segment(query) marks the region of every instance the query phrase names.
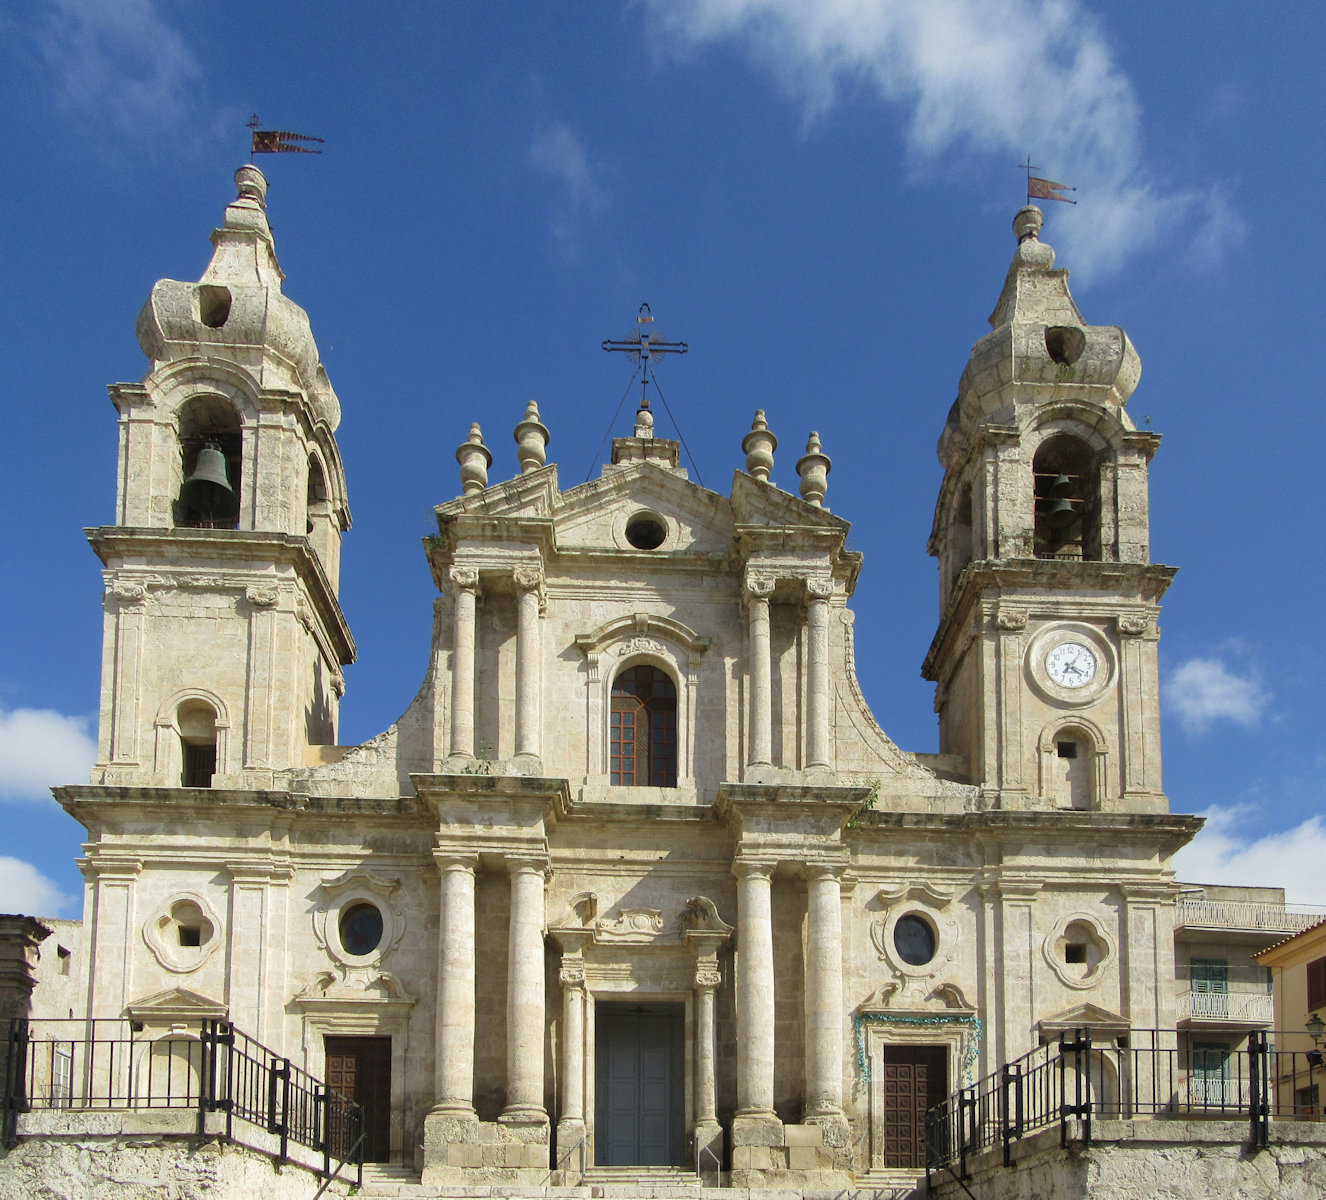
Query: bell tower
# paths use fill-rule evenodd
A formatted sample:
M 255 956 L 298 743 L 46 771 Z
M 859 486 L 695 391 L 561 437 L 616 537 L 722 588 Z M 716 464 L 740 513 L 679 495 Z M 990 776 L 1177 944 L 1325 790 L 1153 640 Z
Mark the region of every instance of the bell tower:
M 1018 246 L 986 336 L 974 346 L 937 448 L 945 472 L 928 549 L 939 561 L 941 618 L 922 671 L 935 684 L 942 754 L 953 756 L 955 773 L 980 787 L 990 808 L 1165 812 L 1159 739 L 1157 652 L 1159 602 L 1175 572 L 1149 559 L 1147 468 L 1160 437 L 1135 426 L 1124 408 L 1140 377 L 1140 359 L 1123 329 L 1085 324 L 1051 247 L 1039 240 L 1042 212 L 1028 205 L 1014 219 Z
M 255 788 L 271 787 L 275 772 L 316 762 L 336 739 L 343 666 L 354 660 L 354 646 L 338 600 L 340 539 L 350 523 L 344 473 L 334 435 L 340 416 L 339 403 L 321 363 L 306 313 L 282 294 L 282 276 L 266 214 L 266 178 L 248 165 L 236 172 L 238 193 L 212 237 L 214 254 L 199 283 L 160 280 L 137 318 L 137 336 L 151 366 L 141 383 L 112 385 L 110 392 L 120 418 L 116 522 L 87 532 L 105 570 L 102 708 L 95 782 L 116 785 Z

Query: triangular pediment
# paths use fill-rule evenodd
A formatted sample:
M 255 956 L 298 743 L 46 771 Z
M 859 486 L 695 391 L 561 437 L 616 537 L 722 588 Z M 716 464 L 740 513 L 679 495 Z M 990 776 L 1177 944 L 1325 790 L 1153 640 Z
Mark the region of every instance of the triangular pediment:
M 551 515 L 560 495 L 556 465 L 550 464 L 536 470 L 487 487 L 436 506 L 435 510 L 440 526 L 463 516 L 496 518 L 547 517 Z
M 1088 1002 L 1070 1008 L 1038 1022 L 1037 1026 L 1043 1040 L 1080 1028 L 1090 1029 L 1094 1033 L 1115 1036 L 1127 1032 L 1130 1027 L 1129 1019 L 1118 1013 Z
M 184 988 L 170 988 L 135 1001 L 126 1006 L 127 1015 L 133 1019 L 151 1023 L 159 1023 L 165 1021 L 194 1021 L 206 1019 L 224 1019 L 229 1009 L 225 1004 Z
M 643 509 L 662 517 L 670 535 L 661 550 L 727 554 L 732 550 L 734 523 L 731 505 L 728 499 L 686 478 L 683 474 L 645 460 L 606 469 L 601 477 L 561 494 L 553 512 L 558 551 L 613 550 L 632 548 L 623 537 L 627 520 Z
M 824 508 L 816 506 L 770 483 L 758 480 L 744 472 L 738 471 L 734 473 L 731 498 L 731 504 L 737 524 L 756 526 L 804 527 L 812 529 L 833 530 L 845 538 L 851 524 Z

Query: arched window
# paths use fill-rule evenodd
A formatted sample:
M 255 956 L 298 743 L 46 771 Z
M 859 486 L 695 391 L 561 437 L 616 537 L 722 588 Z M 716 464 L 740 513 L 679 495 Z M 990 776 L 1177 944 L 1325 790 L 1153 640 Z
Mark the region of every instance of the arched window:
M 1090 810 L 1093 806 L 1094 746 L 1085 732 L 1074 729 L 1064 729 L 1055 734 L 1052 764 L 1053 785 L 1053 798 L 1060 807 L 1078 810 Z
M 192 399 L 180 411 L 178 428 L 182 473 L 182 480 L 176 508 L 176 525 L 189 527 L 234 529 L 238 526 L 242 448 L 241 426 L 238 415 L 230 405 L 219 397 L 209 396 Z
M 181 746 L 181 787 L 211 787 L 213 776 L 217 769 L 217 742 L 216 713 L 205 701 L 191 700 L 181 705 L 177 717 Z
M 674 683 L 666 673 L 653 666 L 637 665 L 621 672 L 614 681 L 611 696 L 610 782 L 622 785 L 673 787 L 677 786 L 677 695 Z
M 1096 457 L 1090 447 L 1079 438 L 1062 434 L 1048 438 L 1038 449 L 1033 463 L 1035 532 L 1034 553 L 1037 558 L 1101 560 L 1098 467 Z

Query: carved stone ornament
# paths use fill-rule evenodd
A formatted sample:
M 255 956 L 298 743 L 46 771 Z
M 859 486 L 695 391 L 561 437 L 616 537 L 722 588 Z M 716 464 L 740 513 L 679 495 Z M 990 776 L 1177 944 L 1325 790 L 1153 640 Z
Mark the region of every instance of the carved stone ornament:
M 296 609 L 296 615 L 298 620 L 309 633 L 313 633 L 314 629 L 314 622 L 312 613 L 307 604 L 301 599 L 297 602 Z
M 1026 610 L 1014 608 L 1001 608 L 997 613 L 995 618 L 997 628 L 1004 631 L 1015 632 L 1024 630 L 1028 622 L 1028 614 Z
M 568 902 L 565 914 L 553 924 L 558 927 L 574 927 L 590 928 L 594 926 L 598 910 L 598 895 L 591 891 L 584 891 L 573 895 Z
M 697 989 L 717 989 L 721 984 L 721 974 L 716 968 L 702 967 L 695 972 L 694 984 Z
M 274 608 L 278 604 L 280 592 L 275 586 L 260 586 L 254 585 L 246 588 L 245 595 L 247 601 L 253 608 Z
M 522 591 L 530 591 L 541 587 L 544 579 L 542 570 L 536 567 L 518 567 L 513 570 L 513 579 L 516 587 Z
M 721 918 L 713 901 L 703 896 L 696 896 L 689 899 L 680 919 L 683 927 L 691 930 L 716 933 L 727 935 L 733 931 L 733 927 L 725 922 Z
M 583 987 L 586 981 L 586 973 L 583 961 L 575 961 L 573 962 L 563 962 L 559 972 L 559 982 L 566 987 Z
M 647 653 L 662 655 L 666 653 L 665 647 L 658 640 L 646 637 L 633 637 L 620 644 L 618 651 L 619 657 L 626 657 L 632 654 Z
M 400 879 L 368 870 L 354 869 L 330 879 L 324 879 L 321 885 L 321 902 L 312 915 L 314 933 L 319 946 L 341 965 L 343 977 L 348 980 L 352 974 L 362 983 L 369 973 L 379 965 L 403 937 L 406 926 L 405 910 L 396 894 L 400 885 Z M 340 916 L 359 903 L 370 904 L 377 909 L 382 921 L 382 933 L 377 945 L 365 955 L 354 955 L 341 943 Z
M 811 577 L 806 579 L 806 589 L 808 597 L 813 600 L 829 600 L 833 593 L 833 583 L 830 578 L 820 577 Z
M 479 580 L 479 573 L 477 568 L 470 566 L 454 566 L 450 568 L 449 575 L 451 582 L 456 589 L 463 591 L 477 588 Z
M 341 1005 L 349 1006 L 366 1002 L 411 1007 L 416 999 L 407 992 L 397 977 L 392 972 L 365 970 L 347 973 L 347 978 L 342 979 L 333 971 L 319 971 L 310 982 L 294 996 L 293 1003 L 302 1008 Z
M 159 964 L 172 973 L 189 973 L 198 969 L 216 952 L 223 942 L 221 921 L 206 898 L 197 892 L 177 892 L 164 901 L 145 919 L 142 928 L 143 940 Z M 196 931 L 185 938 L 185 929 Z
M 645 943 L 656 940 L 664 933 L 664 921 L 660 911 L 651 909 L 624 909 L 615 920 L 599 919 L 595 926 L 595 942 Z
M 108 604 L 117 604 L 123 607 L 141 605 L 146 600 L 147 590 L 143 585 L 124 582 L 117 582 L 110 585 L 106 591 L 106 600 Z
M 775 585 L 775 580 L 773 576 L 761 574 L 751 574 L 746 577 L 745 588 L 749 597 L 759 599 L 766 599 L 772 595 Z
M 1117 618 L 1117 627 L 1120 634 L 1130 636 L 1138 636 L 1146 633 L 1150 625 L 1150 619 L 1144 616 L 1130 615 L 1122 615 Z

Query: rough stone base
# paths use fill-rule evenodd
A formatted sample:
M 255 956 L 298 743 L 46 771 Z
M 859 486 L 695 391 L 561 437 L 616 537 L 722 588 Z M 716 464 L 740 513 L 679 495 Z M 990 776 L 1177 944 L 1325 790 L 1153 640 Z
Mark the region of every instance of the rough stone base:
M 279 1167 L 273 1160 L 242 1146 L 205 1137 L 156 1133 L 80 1134 L 25 1137 L 7 1153 L 0 1148 L 0 1200 L 253 1200 L 311 1200 L 321 1183 L 316 1173 L 291 1161 Z M 322 1195 L 344 1198 L 350 1183 L 337 1180 Z
M 732 1127 L 731 1182 L 732 1187 L 831 1190 L 849 1187 L 852 1177 L 846 1122 L 821 1121 L 813 1124 L 785 1125 L 773 1117 L 736 1117 Z
M 1220 1196 L 1243 1200 L 1319 1200 L 1326 1195 L 1326 1125 L 1304 1121 L 1273 1122 L 1269 1147 L 1253 1153 L 1248 1147 L 1248 1122 L 1152 1119 L 1129 1121 L 1093 1120 L 1091 1145 L 1082 1145 L 1080 1125 L 1072 1121 L 1068 1148 L 1061 1148 L 1059 1127 L 1044 1130 L 1013 1145 L 1013 1167 L 1002 1167 L 1002 1151 L 994 1151 L 968 1161 L 967 1189 L 984 1200 L 1156 1200 L 1211 1200 Z M 947 1172 L 931 1174 L 931 1196 L 939 1200 L 959 1200 L 968 1194 Z
M 545 1119 L 489 1122 L 445 1113 L 430 1113 L 425 1119 L 422 1183 L 440 1185 L 547 1184 L 549 1177 L 550 1123 Z

